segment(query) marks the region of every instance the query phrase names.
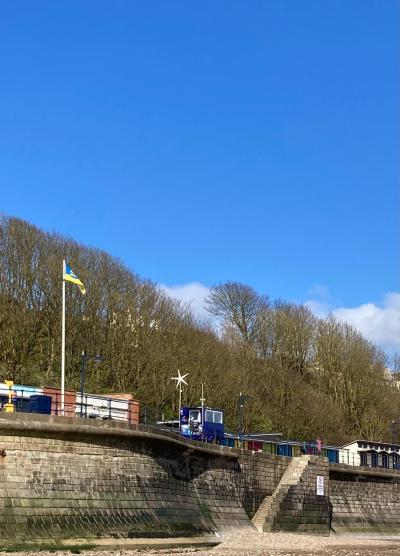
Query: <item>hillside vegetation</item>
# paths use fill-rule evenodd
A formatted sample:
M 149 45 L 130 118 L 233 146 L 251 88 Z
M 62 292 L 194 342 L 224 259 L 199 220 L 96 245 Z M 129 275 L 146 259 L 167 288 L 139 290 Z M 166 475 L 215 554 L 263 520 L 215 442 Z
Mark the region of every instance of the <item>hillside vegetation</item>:
M 217 317 L 220 328 L 218 333 L 210 326 L 198 322 L 187 307 L 169 298 L 156 284 L 141 278 L 107 253 L 80 245 L 71 239 L 44 232 L 24 221 L 4 216 L 0 222 L 0 379 L 11 378 L 20 384 L 59 385 L 60 373 L 62 259 L 66 259 L 87 288 L 87 296 L 82 296 L 78 287 L 67 285 L 66 386 L 79 389 L 81 353 L 102 354 L 102 363 L 88 362 L 86 389 L 93 392 L 131 392 L 158 417 L 170 417 L 176 409 L 177 395 L 174 382 L 170 380 L 178 368 L 189 373 L 189 385 L 184 391 L 184 403 L 199 404 L 201 382 L 205 383 L 207 405 L 226 409 L 227 424 L 235 431 L 239 391 L 249 396 L 246 403 L 245 422 L 247 430 L 279 431 L 289 438 L 308 439 L 320 437 L 326 442 L 339 442 L 356 437 L 390 440 L 390 424 L 397 416 L 399 393 L 387 380 L 385 355 L 348 325 L 337 322 L 333 316 L 318 320 L 307 307 L 267 299 L 246 285 L 230 282 L 213 286 L 207 304 L 211 315 Z

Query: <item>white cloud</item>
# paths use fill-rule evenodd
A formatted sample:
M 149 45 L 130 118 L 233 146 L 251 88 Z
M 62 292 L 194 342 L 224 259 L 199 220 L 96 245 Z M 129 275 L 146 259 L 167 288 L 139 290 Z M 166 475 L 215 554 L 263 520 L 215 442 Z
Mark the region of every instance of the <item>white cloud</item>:
M 169 296 L 182 301 L 188 304 L 196 317 L 202 320 L 210 319 L 209 313 L 205 310 L 205 298 L 209 295 L 210 289 L 198 282 L 193 282 L 181 285 L 169 286 L 162 284 L 160 286 Z
M 333 311 L 337 318 L 352 325 L 361 332 L 364 336 L 387 352 L 392 353 L 396 351 L 400 352 L 400 293 L 390 292 L 385 295 L 382 304 L 368 303 L 352 308 L 338 308 Z
M 390 292 L 385 295 L 381 303 L 370 302 L 354 307 L 336 307 L 332 300 L 328 288 L 324 286 L 316 286 L 309 293 L 314 294 L 313 298 L 304 303 L 319 317 L 325 317 L 330 311 L 340 320 L 348 323 L 358 330 L 363 336 L 380 347 L 389 354 L 396 352 L 400 352 L 400 293 L 394 292 Z
M 315 284 L 310 290 L 308 294 L 311 298 L 303 303 L 316 315 L 321 318 L 325 316 L 330 312 L 332 308 L 332 304 L 330 291 L 328 287 L 324 285 L 319 284 Z
M 304 302 L 304 304 L 317 316 L 322 318 L 328 314 L 331 310 L 331 306 L 328 302 L 319 300 L 320 299 L 311 299 Z

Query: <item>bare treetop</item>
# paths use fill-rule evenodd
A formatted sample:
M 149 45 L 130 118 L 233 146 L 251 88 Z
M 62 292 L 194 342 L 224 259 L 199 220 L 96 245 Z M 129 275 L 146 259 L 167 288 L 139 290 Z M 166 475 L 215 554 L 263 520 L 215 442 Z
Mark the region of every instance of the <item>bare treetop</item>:
M 268 307 L 268 297 L 260 295 L 253 289 L 249 286 L 236 282 L 228 282 L 216 285 L 211 288 L 210 294 L 206 300 L 206 309 L 213 315 L 221 319 L 224 324 L 236 328 L 243 340 L 247 342 L 252 342 L 256 335 L 258 318 L 261 311 Z

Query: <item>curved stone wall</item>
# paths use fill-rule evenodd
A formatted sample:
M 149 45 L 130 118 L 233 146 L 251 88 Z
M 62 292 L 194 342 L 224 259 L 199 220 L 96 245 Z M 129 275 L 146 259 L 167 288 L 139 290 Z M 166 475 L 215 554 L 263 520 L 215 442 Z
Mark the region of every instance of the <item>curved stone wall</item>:
M 273 492 L 289 462 L 289 458 L 260 454 L 251 454 L 216 446 L 184 441 L 169 433 L 161 433 L 155 429 L 112 422 L 82 421 L 70 418 L 15 414 L 0 414 L 0 524 L 0 533 L 4 544 L 42 539 L 82 539 L 183 536 L 205 535 L 231 527 L 251 527 L 249 519 L 265 496 Z
M 176 435 L 147 427 L 112 422 L 23 414 L 0 413 L 0 533 L 3 547 L 33 542 L 85 539 L 89 542 L 112 538 L 206 536 L 231 527 L 252 527 L 250 520 L 261 506 L 274 494 L 290 462 L 290 458 L 262 453 L 254 453 L 183 440 Z M 400 532 L 400 471 L 359 468 L 331 463 L 325 486 L 325 495 L 329 493 L 329 513 L 334 531 L 381 531 Z M 321 510 L 313 504 L 316 494 L 316 475 L 324 475 L 324 461 L 308 481 L 302 477 L 279 507 L 278 528 L 289 529 L 300 523 L 309 529 L 319 524 Z

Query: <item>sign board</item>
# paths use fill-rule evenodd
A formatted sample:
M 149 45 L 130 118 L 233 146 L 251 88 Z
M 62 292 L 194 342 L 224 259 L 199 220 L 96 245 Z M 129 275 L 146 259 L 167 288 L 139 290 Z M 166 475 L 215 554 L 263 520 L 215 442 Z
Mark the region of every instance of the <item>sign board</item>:
M 324 496 L 324 477 L 322 476 L 317 476 L 317 496 Z

